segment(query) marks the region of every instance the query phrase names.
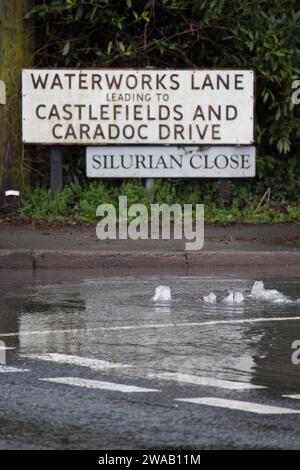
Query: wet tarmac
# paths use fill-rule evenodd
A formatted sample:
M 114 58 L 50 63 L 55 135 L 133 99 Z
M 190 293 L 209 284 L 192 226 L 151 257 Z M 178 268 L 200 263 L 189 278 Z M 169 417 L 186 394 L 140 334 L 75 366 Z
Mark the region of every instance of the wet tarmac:
M 0 381 L 0 415 L 1 425 L 0 448 L 127 449 L 283 448 L 300 449 L 300 439 L 300 322 L 300 279 L 280 279 L 276 276 L 263 279 L 266 289 L 277 289 L 287 297 L 284 301 L 264 300 L 250 296 L 254 281 L 259 279 L 232 274 L 197 276 L 150 276 L 134 275 L 92 277 L 84 273 L 60 275 L 9 273 L 2 272 L 0 278 Z M 156 303 L 151 300 L 158 285 L 170 286 L 173 301 Z M 243 294 L 244 300 L 238 303 L 222 302 L 231 290 Z M 202 300 L 211 292 L 215 292 L 217 303 L 209 303 Z

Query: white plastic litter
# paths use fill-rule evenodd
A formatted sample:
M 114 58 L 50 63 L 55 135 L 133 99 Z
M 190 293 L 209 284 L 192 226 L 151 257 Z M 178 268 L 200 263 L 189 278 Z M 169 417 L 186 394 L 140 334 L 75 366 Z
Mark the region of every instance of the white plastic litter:
M 212 292 L 207 295 L 208 296 L 203 296 L 203 301 L 207 303 L 215 304 L 217 302 L 217 298 L 214 292 Z
M 251 297 L 257 300 L 264 300 L 276 302 L 289 302 L 290 300 L 288 297 L 279 291 L 275 289 L 266 289 L 265 290 L 263 281 L 255 281 L 250 296 Z
M 172 300 L 171 295 L 171 291 L 169 286 L 165 286 L 161 285 L 155 289 L 155 294 L 152 298 L 153 301 L 156 302 L 168 302 Z

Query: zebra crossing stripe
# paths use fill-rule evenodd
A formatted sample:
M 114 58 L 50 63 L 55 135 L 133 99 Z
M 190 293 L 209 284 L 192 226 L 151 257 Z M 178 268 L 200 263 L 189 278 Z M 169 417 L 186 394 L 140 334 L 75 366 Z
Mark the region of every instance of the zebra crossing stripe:
M 224 399 L 212 397 L 202 397 L 200 398 L 191 398 L 175 399 L 175 401 L 185 402 L 200 405 L 204 405 L 212 407 L 218 407 L 227 409 L 236 410 L 253 413 L 260 414 L 270 414 L 274 415 L 283 414 L 299 414 L 300 410 L 280 407 L 261 404 L 252 402 L 240 401 L 236 400 Z
M 97 370 L 101 371 L 114 368 L 128 368 L 132 366 L 124 364 L 114 363 L 107 361 L 98 359 L 82 357 L 81 356 L 60 354 L 56 353 L 49 353 L 47 354 L 25 354 L 20 356 L 27 359 L 36 360 L 47 361 L 61 364 L 65 364 L 74 366 L 78 366 L 87 367 L 93 370 Z
M 282 397 L 290 398 L 293 399 L 300 400 L 300 394 L 290 394 L 288 395 L 282 395 Z
M 55 378 L 44 378 L 38 379 L 42 381 L 73 386 L 82 387 L 90 389 L 106 390 L 111 391 L 116 391 L 124 393 L 130 393 L 153 392 L 160 392 L 160 390 L 156 389 L 145 388 L 136 386 L 122 384 L 104 381 L 93 380 L 89 379 L 83 379 L 79 377 L 59 377 Z
M 226 389 L 233 390 L 245 390 L 266 388 L 266 387 L 245 382 L 230 381 L 200 376 L 178 373 L 165 372 L 165 373 L 148 374 L 148 377 L 151 378 L 167 380 L 174 381 L 181 383 L 186 383 L 196 385 L 213 387 Z
M 13 367 L 4 365 L 0 365 L 0 373 L 6 373 L 23 372 L 28 372 L 31 370 L 29 369 L 25 369 Z

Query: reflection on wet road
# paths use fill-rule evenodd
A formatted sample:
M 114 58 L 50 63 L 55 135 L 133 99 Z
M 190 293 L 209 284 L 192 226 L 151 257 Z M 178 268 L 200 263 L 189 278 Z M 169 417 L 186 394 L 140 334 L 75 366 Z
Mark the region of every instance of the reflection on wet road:
M 250 447 L 300 448 L 297 438 L 300 406 L 300 365 L 292 363 L 292 343 L 300 337 L 300 280 L 264 279 L 266 288 L 276 288 L 287 296 L 289 301 L 277 302 L 249 297 L 254 280 L 225 277 L 129 277 L 84 278 L 75 281 L 16 283 L 12 280 L 2 280 L 0 307 L 0 339 L 5 346 L 6 365 L 1 365 L 0 390 L 16 400 L 11 415 L 17 414 L 19 421 L 38 411 L 46 422 L 51 408 L 51 420 L 54 413 L 62 429 L 57 440 L 46 433 L 49 447 L 96 448 L 113 446 L 117 435 L 118 447 L 129 448 L 168 446 L 197 448 Z M 154 303 L 151 299 L 159 284 L 171 286 L 172 302 Z M 240 291 L 245 300 L 235 304 L 221 302 L 231 290 Z M 72 426 L 90 429 L 93 424 L 93 437 L 80 438 L 76 431 L 69 433 Z M 31 424 L 31 445 L 38 446 L 38 427 Z M 211 291 L 217 295 L 217 304 L 202 301 Z M 29 446 L 21 431 L 16 447 Z M 8 369 L 24 370 L 24 374 L 5 373 Z M 97 425 L 88 414 L 99 413 Z M 32 401 L 23 395 L 25 390 L 32 392 Z M 7 426 L 9 433 L 12 425 L 10 416 Z M 70 441 L 63 444 L 65 433 Z M 73 415 L 68 414 L 72 403 Z M 24 404 L 24 417 L 20 410 Z M 169 410 L 161 413 L 158 408 Z

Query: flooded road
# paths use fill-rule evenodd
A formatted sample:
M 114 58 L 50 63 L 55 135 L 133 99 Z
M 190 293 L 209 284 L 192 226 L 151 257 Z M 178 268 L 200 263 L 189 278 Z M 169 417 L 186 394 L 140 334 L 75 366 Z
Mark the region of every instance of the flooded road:
M 250 297 L 255 278 L 241 278 L 234 275 L 202 276 L 134 276 L 92 277 L 85 274 L 58 279 L 13 275 L 7 276 L 2 273 L 0 279 L 0 332 L 2 365 L 0 369 L 0 403 L 1 431 L 0 448 L 84 448 L 95 449 L 124 448 L 134 449 L 143 448 L 300 448 L 300 367 L 297 363 L 297 340 L 300 346 L 300 279 L 263 278 L 265 289 L 278 289 L 285 297 L 279 301 Z M 170 286 L 172 302 L 155 302 L 151 300 L 158 285 Z M 230 291 L 241 293 L 244 300 L 238 303 L 224 302 Z M 216 303 L 205 302 L 202 298 L 212 292 L 216 295 Z

